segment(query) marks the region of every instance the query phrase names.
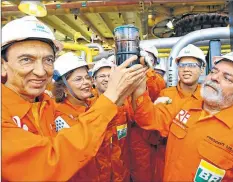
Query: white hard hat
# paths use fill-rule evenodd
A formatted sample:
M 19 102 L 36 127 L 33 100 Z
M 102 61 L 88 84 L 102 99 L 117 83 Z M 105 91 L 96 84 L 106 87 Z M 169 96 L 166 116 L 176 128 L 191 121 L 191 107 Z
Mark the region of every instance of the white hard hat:
M 216 56 L 212 59 L 214 60 L 214 64 L 217 64 L 218 63 L 224 59 L 230 61 L 232 61 L 233 63 L 233 52 L 231 52 L 224 55 L 220 56 Z
M 27 39 L 46 39 L 52 41 L 56 48 L 56 52 L 61 50 L 63 46 L 59 41 L 55 40 L 55 37 L 53 33 L 50 29 L 50 28 L 33 16 L 25 16 L 25 17 L 18 19 L 12 21 L 6 24 L 2 29 L 2 34 L 1 47 L 5 46 L 16 41 L 19 41 Z
M 82 67 L 87 66 L 88 68 L 88 64 L 87 63 L 82 57 L 78 56 L 71 52 L 69 52 L 62 55 L 63 56 L 58 57 L 54 63 L 54 73 L 53 78 L 55 81 L 59 80 L 60 77 L 72 70 Z
M 147 52 L 152 53 L 155 57 L 156 58 L 158 59 L 158 52 L 157 48 L 153 45 L 151 46 L 145 46 L 141 47 L 141 49 Z
M 106 67 L 110 67 L 110 68 L 114 66 L 114 64 L 110 61 L 104 58 L 103 58 L 97 62 L 96 63 L 93 68 L 92 71 L 92 76 L 94 76 L 97 71 L 102 68 Z
M 113 55 L 109 57 L 106 59 L 114 64 L 116 64 L 116 57 L 117 56 Z
M 202 61 L 203 62 L 203 66 L 207 65 L 206 64 L 205 56 L 202 50 L 199 48 L 191 44 L 189 44 L 189 45 L 185 47 L 181 50 L 176 58 L 176 62 L 177 64 L 179 60 L 183 57 L 193 57 L 198 59 Z
M 158 64 L 153 68 L 164 71 L 165 72 L 166 72 L 166 68 L 161 64 Z

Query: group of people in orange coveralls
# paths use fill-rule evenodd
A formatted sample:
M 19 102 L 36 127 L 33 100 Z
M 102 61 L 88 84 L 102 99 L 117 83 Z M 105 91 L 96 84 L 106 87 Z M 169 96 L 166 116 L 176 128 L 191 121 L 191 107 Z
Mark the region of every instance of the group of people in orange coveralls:
M 233 181 L 233 53 L 214 58 L 214 65 L 202 85 L 198 84 L 200 75 L 204 72 L 206 64 L 205 55 L 199 48 L 191 44 L 183 48 L 175 60 L 178 68 L 179 81 L 176 87 L 165 88 L 165 82 L 162 76 L 143 64 L 150 60 L 153 66 L 157 65 L 158 51 L 154 46 L 142 47 L 141 64 L 129 65 L 136 60 L 137 56 L 131 57 L 118 67 L 109 59 L 104 58 L 97 62 L 90 71 L 90 65 L 81 57 L 71 52 L 57 56 L 62 49 L 62 44 L 56 40 L 52 31 L 44 24 L 31 15 L 11 21 L 2 28 L 2 43 L 1 47 L 2 63 L 2 175 L 3 181 L 37 181 L 124 182 L 185 181 L 206 182 Z M 52 83 L 51 95 L 46 93 L 46 87 Z

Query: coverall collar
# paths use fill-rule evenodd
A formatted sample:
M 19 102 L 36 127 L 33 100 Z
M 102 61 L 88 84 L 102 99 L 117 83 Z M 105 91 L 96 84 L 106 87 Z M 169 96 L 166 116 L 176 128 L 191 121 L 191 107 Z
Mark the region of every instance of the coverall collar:
M 198 100 L 201 100 L 202 99 L 200 93 L 200 88 L 201 88 L 200 84 L 198 84 L 196 89 L 194 93 L 193 94 L 187 93 L 189 92 L 185 92 L 181 89 L 180 85 L 180 81 L 177 85 L 177 90 L 178 92 L 182 99 L 183 98 L 192 96 Z
M 233 112 L 233 106 L 230 107 L 225 109 L 224 109 L 217 113 L 212 116 L 215 117 L 219 120 L 226 124 L 229 128 L 232 128 L 233 126 L 232 114 Z M 199 103 L 199 106 L 195 108 L 190 109 L 190 110 L 194 110 L 203 111 L 203 107 L 204 101 L 196 101 L 194 102 L 199 102 L 198 104 L 194 104 L 194 105 L 198 105 Z M 230 113 L 231 115 L 228 114 Z
M 14 110 L 14 115 L 20 116 L 19 117 L 19 118 L 23 118 L 28 112 L 32 106 L 33 103 L 31 103 L 25 100 L 21 97 L 15 92 L 7 87 L 3 84 L 2 85 L 2 99 L 5 105 L 6 105 L 10 107 L 13 112 Z M 42 94 L 39 98 L 39 101 L 46 101 L 46 102 L 51 99 L 50 98 L 48 95 L 45 94 Z

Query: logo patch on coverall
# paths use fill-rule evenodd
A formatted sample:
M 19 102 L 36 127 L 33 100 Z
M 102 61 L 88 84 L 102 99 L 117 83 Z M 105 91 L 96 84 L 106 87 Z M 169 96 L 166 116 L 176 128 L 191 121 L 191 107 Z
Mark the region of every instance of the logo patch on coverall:
M 176 115 L 176 119 L 184 124 L 186 124 L 190 116 L 190 113 L 189 115 L 188 111 L 181 109 L 183 110 L 179 110 L 181 111 Z
M 117 129 L 117 134 L 118 140 L 119 140 L 127 136 L 127 124 L 124 124 L 116 127 Z
M 194 180 L 194 182 L 221 182 L 225 174 L 225 170 L 218 168 L 215 166 L 209 163 L 202 159 L 197 170 Z
M 56 131 L 57 132 L 64 128 L 70 128 L 70 127 L 67 123 L 62 117 L 59 116 L 55 119 Z

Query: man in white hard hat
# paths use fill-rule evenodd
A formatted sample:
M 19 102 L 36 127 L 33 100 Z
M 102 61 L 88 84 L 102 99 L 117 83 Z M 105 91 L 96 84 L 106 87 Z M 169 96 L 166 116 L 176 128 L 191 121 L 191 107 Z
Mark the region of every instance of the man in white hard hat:
M 176 59 L 175 60 L 177 64 L 178 68 L 178 74 L 180 79 L 178 85 L 175 87 L 166 88 L 160 92 L 160 96 L 163 97 L 170 97 L 174 102 L 177 97 L 178 100 L 188 96 L 192 97 L 196 99 L 200 99 L 200 86 L 198 82 L 200 76 L 204 71 L 206 64 L 205 56 L 202 50 L 199 48 L 191 44 L 189 44 L 189 45 L 183 48 L 179 53 Z
M 112 122 L 113 126 L 108 128 L 105 139 L 109 140 L 104 140 L 103 145 L 107 146 L 111 146 L 109 150 L 110 152 L 110 156 L 106 156 L 105 152 L 103 150 L 98 153 L 103 162 L 101 163 L 106 165 L 102 165 L 102 171 L 100 177 L 101 181 L 130 181 L 129 159 L 128 144 L 128 128 L 130 123 L 126 114 L 129 110 L 129 106 L 132 103 L 128 103 L 126 98 L 125 100 L 122 100 L 122 106 L 118 107 L 118 114 L 114 118 Z M 93 94 L 97 97 L 101 96 L 109 86 L 109 79 L 111 68 L 115 66 L 112 61 L 114 57 L 110 57 L 107 59 L 103 58 L 96 63 L 92 70 L 93 79 L 94 79 L 95 90 L 96 94 Z M 106 157 L 111 159 L 110 165 L 107 165 L 108 159 L 105 159 Z M 111 179 L 105 177 L 110 175 Z M 111 134 L 112 132 L 113 130 L 113 134 Z M 101 155 L 102 152 L 102 157 Z
M 140 55 L 144 57 L 145 57 L 146 60 L 145 60 L 149 67 L 152 68 L 158 64 L 158 52 L 157 48 L 153 45 L 151 46 L 143 46 L 139 48 L 141 48 Z
M 164 59 L 160 58 L 159 63 L 156 65 L 154 67 L 155 72 L 159 74 L 165 79 L 166 79 L 165 76 L 167 70 L 166 69 L 166 59 Z
M 110 61 L 107 59 L 103 58 L 97 62 L 94 66 L 92 70 L 92 75 L 94 79 L 94 83 L 96 91 L 97 91 L 98 95 L 100 95 L 105 92 L 108 86 L 108 84 L 110 73 L 111 68 L 115 65 Z
M 6 79 L 2 86 L 2 167 L 2 178 L 7 181 L 67 181 L 70 177 L 87 163 L 96 153 L 100 145 L 104 135 L 105 130 L 108 124 L 117 113 L 117 107 L 115 103 L 130 89 L 134 88 L 135 79 L 143 79 L 144 71 L 141 65 L 135 65 L 133 68 L 125 69 L 132 61 L 137 59 L 136 56 L 129 59 L 121 66 L 116 68 L 112 75 L 114 82 L 110 82 L 110 86 L 103 95 L 97 108 L 79 117 L 79 121 L 77 125 L 56 135 L 53 128 L 54 114 L 54 102 L 45 94 L 43 94 L 47 84 L 51 81 L 53 73 L 53 65 L 57 51 L 61 49 L 61 44 L 55 38 L 51 30 L 44 24 L 32 16 L 27 16 L 22 18 L 11 21 L 2 28 L 2 44 L 1 48 L 2 56 L 2 77 Z M 89 113 L 98 111 L 95 116 L 90 118 Z M 121 78 L 129 80 L 127 82 L 120 82 Z M 77 138 L 82 138 L 82 141 L 78 141 Z
M 161 75 L 163 78 L 166 72 L 166 68 L 165 70 L 161 65 L 162 64 L 159 64 L 155 66 L 154 69 L 156 72 L 157 73 Z
M 144 82 L 137 88 L 133 94 L 133 105 L 135 112 L 135 120 L 140 126 L 148 130 L 158 130 L 163 137 L 168 137 L 168 141 L 166 151 L 166 157 L 163 181 L 232 181 L 233 167 L 232 155 L 233 151 L 233 123 L 232 119 L 233 107 L 233 52 L 229 54 L 216 57 L 215 64 L 203 83 L 201 90 L 202 100 L 189 98 L 181 99 L 179 103 L 173 103 L 168 105 L 160 104 L 154 105 L 150 100 L 146 91 L 146 83 Z

